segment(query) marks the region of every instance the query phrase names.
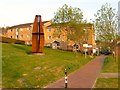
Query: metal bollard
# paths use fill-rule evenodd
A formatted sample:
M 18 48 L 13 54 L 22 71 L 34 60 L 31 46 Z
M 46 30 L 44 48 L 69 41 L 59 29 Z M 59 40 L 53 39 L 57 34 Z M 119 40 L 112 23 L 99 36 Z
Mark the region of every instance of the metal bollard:
M 65 88 L 67 88 L 68 79 L 67 76 L 67 70 L 65 68 Z

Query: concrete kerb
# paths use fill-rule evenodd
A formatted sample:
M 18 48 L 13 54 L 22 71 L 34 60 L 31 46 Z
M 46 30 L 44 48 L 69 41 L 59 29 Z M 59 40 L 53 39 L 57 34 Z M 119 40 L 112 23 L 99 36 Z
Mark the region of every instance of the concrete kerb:
M 92 87 L 92 88 L 96 88 L 95 87 L 98 77 L 97 77 Z
M 49 86 L 58 82 L 63 79 L 65 78 L 63 77 L 54 82 L 49 84 L 50 85 L 46 85 L 45 87 L 42 88 L 47 88 Z
M 118 77 L 117 75 L 109 76 L 107 77 L 108 76 L 106 75 L 105 75 L 106 77 L 102 76 L 100 75 L 103 74 L 104 74 L 104 73 L 100 73 L 99 77 L 97 77 L 92 87 L 93 88 L 95 88 L 96 83 L 98 78 L 113 78 L 119 77 L 119 73 L 105 73 L 105 74 L 118 74 Z

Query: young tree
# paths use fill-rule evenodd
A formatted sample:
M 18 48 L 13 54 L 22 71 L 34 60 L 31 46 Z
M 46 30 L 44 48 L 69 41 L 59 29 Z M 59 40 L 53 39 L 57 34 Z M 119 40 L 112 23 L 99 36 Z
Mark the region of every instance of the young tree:
M 75 8 L 70 6 L 70 7 L 66 4 L 64 4 L 61 9 L 60 7 L 55 14 L 54 18 L 52 19 L 53 25 L 54 26 L 60 29 L 58 30 L 60 31 L 55 31 L 54 34 L 54 36 L 58 36 L 59 35 L 63 32 L 65 32 L 67 37 L 67 41 L 68 40 L 74 41 L 77 45 L 78 44 L 82 43 L 85 30 L 84 32 L 83 28 L 84 28 L 82 24 L 83 22 L 83 13 L 80 8 Z
M 103 47 L 112 47 L 110 46 L 114 39 L 116 39 L 117 35 L 117 27 L 116 18 L 116 14 L 115 9 L 112 8 L 110 4 L 106 3 L 106 4 L 101 6 L 101 9 L 97 11 L 96 15 L 95 13 L 95 17 L 96 21 L 95 19 L 95 25 L 96 35 L 97 35 L 96 39 L 102 42 L 104 42 L 104 44 L 105 46 Z

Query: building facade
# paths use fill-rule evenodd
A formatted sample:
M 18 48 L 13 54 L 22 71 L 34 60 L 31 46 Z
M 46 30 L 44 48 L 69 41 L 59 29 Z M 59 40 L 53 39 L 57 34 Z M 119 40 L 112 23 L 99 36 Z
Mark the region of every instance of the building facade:
M 26 23 L 28 24 L 23 24 L 17 25 L 10 27 L 7 31 L 6 36 L 13 39 L 24 40 L 25 42 L 25 44 L 30 45 L 32 41 L 31 42 L 32 38 L 32 33 L 31 35 L 32 31 L 32 23 Z
M 75 43 L 71 41 L 70 41 L 67 43 L 66 44 L 67 40 L 66 34 L 63 30 L 62 32 L 63 33 L 57 36 L 54 36 L 54 32 L 56 31 L 60 31 L 58 30 L 60 29 L 53 27 L 52 28 L 51 21 L 44 21 L 43 24 L 44 34 L 45 44 L 44 42 L 45 46 L 53 46 L 53 48 L 60 47 L 64 46 L 67 47 L 67 45 L 72 46 L 74 46 Z M 6 35 L 7 37 L 20 40 L 24 40 L 25 42 L 25 44 L 30 45 L 32 44 L 32 33 L 33 23 L 25 23 L 27 24 L 22 24 L 13 26 L 8 29 Z M 85 24 L 85 29 L 87 33 L 87 34 L 84 38 L 86 41 L 88 48 L 92 48 L 91 49 L 95 48 L 95 38 L 94 29 L 94 25 L 89 23 L 90 24 Z M 84 49 L 84 46 L 80 47 L 81 48 L 81 50 Z
M 9 27 L 4 28 L 6 27 L 0 27 L 0 36 L 5 37 L 6 37 L 7 29 Z

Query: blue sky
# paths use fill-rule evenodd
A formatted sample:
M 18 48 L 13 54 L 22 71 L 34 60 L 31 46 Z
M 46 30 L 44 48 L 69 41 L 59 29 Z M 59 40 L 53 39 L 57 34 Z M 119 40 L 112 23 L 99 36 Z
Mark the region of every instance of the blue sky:
M 42 20 L 44 21 L 52 19 L 54 16 L 54 12 L 56 12 L 58 8 L 64 6 L 62 5 L 66 4 L 73 7 L 77 7 L 81 9 L 83 13 L 84 17 L 85 20 L 87 18 L 88 21 L 90 21 L 90 19 L 94 20 L 94 15 L 97 11 L 98 10 L 102 7 L 101 6 L 107 2 L 110 3 L 113 8 L 117 10 L 116 11 L 118 10 L 118 1 L 120 1 L 120 0 L 0 0 L 0 27 L 5 26 L 11 26 L 20 24 L 33 22 L 34 20 L 35 15 L 37 14 L 42 16 Z

